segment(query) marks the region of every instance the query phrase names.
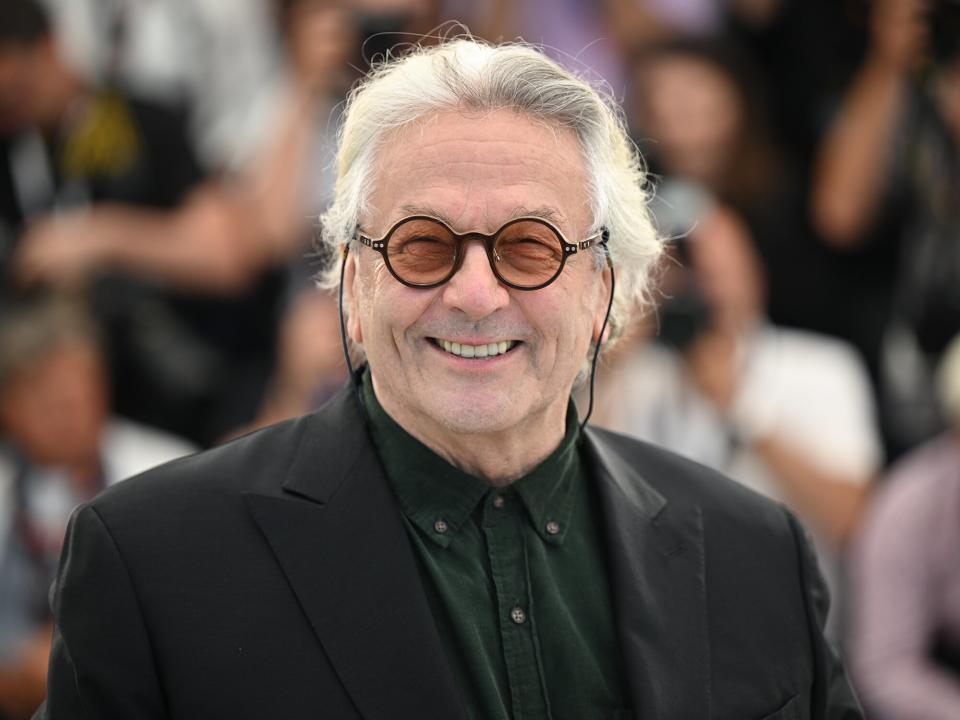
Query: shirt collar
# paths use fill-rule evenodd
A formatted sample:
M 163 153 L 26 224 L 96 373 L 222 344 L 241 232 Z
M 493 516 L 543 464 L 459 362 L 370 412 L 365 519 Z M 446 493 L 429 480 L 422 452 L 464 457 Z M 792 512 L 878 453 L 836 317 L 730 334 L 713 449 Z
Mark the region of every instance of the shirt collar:
M 563 542 L 572 513 L 574 483 L 580 475 L 578 446 L 579 426 L 577 411 L 572 401 L 568 407 L 565 436 L 554 452 L 528 474 L 506 487 L 496 487 L 453 466 L 407 432 L 388 415 L 376 398 L 369 370 L 363 374 L 362 398 L 369 417 L 371 435 L 403 514 L 427 537 L 442 547 L 447 547 L 481 501 L 488 496 L 515 494 L 520 497 L 536 532 L 547 544 L 558 545 Z

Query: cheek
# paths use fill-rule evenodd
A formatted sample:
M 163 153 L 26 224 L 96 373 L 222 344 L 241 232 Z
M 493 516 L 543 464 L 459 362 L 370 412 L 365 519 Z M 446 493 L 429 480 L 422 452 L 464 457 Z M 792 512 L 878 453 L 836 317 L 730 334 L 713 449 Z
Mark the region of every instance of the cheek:
M 427 310 L 436 297 L 437 291 L 411 289 L 400 284 L 383 266 L 361 267 L 355 287 L 356 311 L 350 322 L 356 327 L 351 329 L 351 336 L 358 342 L 363 342 L 369 355 L 374 342 L 383 346 L 402 346 L 407 333 Z
M 362 344 L 370 339 L 371 333 L 375 332 L 375 323 L 389 323 L 388 311 L 391 306 L 389 301 L 385 302 L 381 299 L 390 289 L 386 282 L 391 278 L 385 277 L 385 267 L 358 261 L 348 269 L 347 279 L 350 283 L 350 312 L 347 325 L 350 338 L 357 344 Z
M 602 298 L 603 288 L 600 278 L 591 272 L 580 282 L 558 283 L 557 292 L 548 297 L 538 298 L 529 304 L 526 313 L 548 338 L 552 336 L 557 352 L 562 356 L 558 361 L 568 360 L 579 366 L 581 350 L 584 354 L 592 339 L 598 334 L 606 306 Z M 546 318 L 552 319 L 547 323 Z

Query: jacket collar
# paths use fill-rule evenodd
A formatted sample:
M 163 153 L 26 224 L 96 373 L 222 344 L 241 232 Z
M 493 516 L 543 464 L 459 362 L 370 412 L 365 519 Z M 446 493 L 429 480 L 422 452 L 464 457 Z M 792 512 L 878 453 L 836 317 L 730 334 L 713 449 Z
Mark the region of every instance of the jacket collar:
M 409 717 L 447 719 L 466 718 L 461 698 L 446 660 L 395 500 L 387 484 L 349 385 L 321 410 L 307 418 L 280 494 L 246 494 L 247 505 L 270 545 L 325 652 L 362 717 L 369 720 Z
M 280 493 L 245 495 L 248 507 L 267 539 L 321 644 L 362 716 L 368 720 L 407 717 L 466 718 L 466 713 L 444 654 L 397 505 L 367 431 L 352 388 L 348 385 L 321 410 L 307 417 Z M 600 496 L 613 600 L 630 697 L 637 717 L 709 717 L 709 648 L 707 643 L 703 530 L 699 507 L 674 508 L 643 476 L 635 461 L 643 454 L 631 443 L 629 461 L 617 445 L 632 442 L 588 427 L 582 443 Z
M 610 571 L 611 590 L 631 704 L 637 717 L 677 718 L 710 717 L 710 663 L 706 610 L 705 557 L 701 508 L 671 503 L 643 476 L 642 459 L 664 451 L 652 448 L 639 452 L 635 441 L 590 428 L 586 429 L 584 447 L 593 471 L 603 514 Z M 630 442 L 629 462 L 624 451 L 616 448 Z

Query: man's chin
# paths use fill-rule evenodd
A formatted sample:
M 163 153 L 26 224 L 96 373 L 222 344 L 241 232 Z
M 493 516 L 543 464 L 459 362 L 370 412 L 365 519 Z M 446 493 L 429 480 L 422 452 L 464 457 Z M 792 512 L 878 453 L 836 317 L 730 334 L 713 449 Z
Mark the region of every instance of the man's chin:
M 459 435 L 489 435 L 510 430 L 516 425 L 522 414 L 519 399 L 504 392 L 488 393 L 467 393 L 438 391 L 433 394 L 434 401 L 428 411 L 435 422 L 449 432 Z

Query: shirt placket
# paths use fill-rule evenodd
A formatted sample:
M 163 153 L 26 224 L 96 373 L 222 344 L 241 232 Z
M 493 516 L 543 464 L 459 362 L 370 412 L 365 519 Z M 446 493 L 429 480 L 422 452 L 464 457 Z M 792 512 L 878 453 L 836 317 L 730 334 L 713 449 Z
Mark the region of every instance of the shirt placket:
M 498 621 L 509 685 L 514 720 L 549 717 L 548 704 L 545 695 L 536 635 L 536 630 L 524 543 L 523 510 L 520 500 L 515 494 L 493 493 L 485 499 L 482 525 L 486 540 L 487 552 L 497 597 Z

